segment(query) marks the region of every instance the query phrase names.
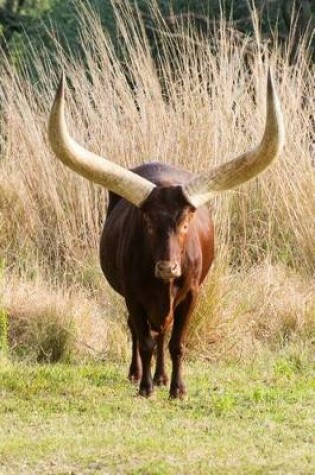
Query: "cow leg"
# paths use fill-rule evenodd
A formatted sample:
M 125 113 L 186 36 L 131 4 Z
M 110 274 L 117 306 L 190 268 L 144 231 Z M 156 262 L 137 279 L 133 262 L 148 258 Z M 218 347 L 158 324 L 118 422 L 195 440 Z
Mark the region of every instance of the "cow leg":
M 140 383 L 139 391 L 139 395 L 149 397 L 153 391 L 153 384 L 151 372 L 151 363 L 154 349 L 156 342 L 152 337 L 147 323 L 146 321 L 142 328 L 138 333 L 139 341 L 139 348 L 142 365 L 142 377 Z
M 169 347 L 172 363 L 172 372 L 170 390 L 170 398 L 181 398 L 185 395 L 186 391 L 182 376 L 182 363 L 184 352 L 184 346 L 186 338 L 189 320 L 196 303 L 197 292 L 190 292 L 183 302 L 177 307 L 174 313 L 174 321 L 172 335 L 170 340 Z
M 154 384 L 158 386 L 167 385 L 168 381 L 168 378 L 165 371 L 164 347 L 164 339 L 165 335 L 164 333 L 160 333 L 157 338 L 157 353 L 156 368 L 154 378 Z
M 130 329 L 132 338 L 132 357 L 130 366 L 129 371 L 129 380 L 136 383 L 136 382 L 140 381 L 141 377 L 142 371 L 141 361 L 139 351 L 139 344 L 138 337 L 132 322 L 132 320 L 129 316 L 128 321 L 128 325 Z
M 153 384 L 151 372 L 151 364 L 154 348 L 156 344 L 156 340 L 152 338 L 148 322 L 146 313 L 143 308 L 139 306 L 129 305 L 127 304 L 130 315 L 130 323 L 134 329 L 138 340 L 139 350 L 142 366 L 142 375 L 140 380 L 139 395 L 146 397 L 149 397 L 153 391 Z

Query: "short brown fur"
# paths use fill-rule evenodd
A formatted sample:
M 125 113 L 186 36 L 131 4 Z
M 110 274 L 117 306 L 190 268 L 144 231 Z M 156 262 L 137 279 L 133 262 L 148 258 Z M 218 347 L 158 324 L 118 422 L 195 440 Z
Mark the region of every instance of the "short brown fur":
M 112 287 L 124 297 L 129 314 L 128 322 L 132 336 L 132 359 L 129 372 L 129 378 L 134 381 L 140 381 L 139 395 L 150 396 L 153 390 L 153 385 L 167 384 L 168 379 L 165 371 L 164 356 L 164 342 L 165 332 L 173 324 L 169 347 L 172 363 L 170 394 L 171 398 L 182 397 L 185 393 L 185 387 L 182 376 L 182 361 L 188 324 L 195 306 L 201 285 L 207 274 L 213 260 L 214 252 L 213 225 L 209 211 L 205 208 L 194 209 L 184 196 L 181 185 L 191 179 L 191 174 L 167 165 L 154 163 L 141 166 L 132 171 L 148 179 L 157 185 L 139 209 L 111 192 L 107 216 L 101 240 L 100 252 L 101 264 L 104 273 Z M 155 375 L 152 381 L 151 364 L 154 349 L 157 345 L 157 359 Z

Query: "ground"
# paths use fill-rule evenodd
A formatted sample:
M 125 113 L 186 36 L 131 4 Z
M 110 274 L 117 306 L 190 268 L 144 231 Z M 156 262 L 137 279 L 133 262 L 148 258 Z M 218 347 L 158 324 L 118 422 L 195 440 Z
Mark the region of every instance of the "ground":
M 0 450 L 0 474 L 90 474 L 94 473 L 155 474 L 315 474 L 315 391 L 314 376 L 310 355 L 295 354 L 280 354 L 266 355 L 253 362 L 216 363 L 192 361 L 186 365 L 186 378 L 189 388 L 189 395 L 185 401 L 169 401 L 167 389 L 157 389 L 151 400 L 136 397 L 136 388 L 126 380 L 127 364 L 110 362 L 84 365 L 33 365 L 1 363 L 0 380 L 1 416 Z

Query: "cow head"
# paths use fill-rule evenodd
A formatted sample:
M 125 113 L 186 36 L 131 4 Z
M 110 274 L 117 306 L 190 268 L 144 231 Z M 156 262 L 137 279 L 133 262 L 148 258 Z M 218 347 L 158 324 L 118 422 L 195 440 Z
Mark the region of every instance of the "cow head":
M 182 259 L 185 249 L 191 219 L 193 218 L 196 209 L 188 203 L 181 186 L 164 187 L 156 187 L 140 208 L 143 215 L 146 240 L 149 245 L 154 261 L 154 267 L 155 277 L 165 280 L 167 280 L 181 276 L 182 268 Z

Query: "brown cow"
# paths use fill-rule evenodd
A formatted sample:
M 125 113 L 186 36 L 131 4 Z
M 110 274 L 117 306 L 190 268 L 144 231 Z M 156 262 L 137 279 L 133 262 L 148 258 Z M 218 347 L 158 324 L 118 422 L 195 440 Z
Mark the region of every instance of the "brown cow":
M 154 385 L 167 384 L 164 360 L 164 336 L 167 329 L 173 324 L 169 347 L 172 363 L 170 398 L 182 397 L 186 392 L 182 377 L 182 363 L 185 339 L 189 321 L 195 306 L 200 287 L 207 274 L 213 260 L 214 252 L 213 224 L 208 210 L 204 206 L 215 194 L 235 187 L 252 178 L 265 169 L 280 152 L 283 144 L 284 130 L 281 108 L 269 72 L 267 90 L 267 115 L 265 129 L 261 143 L 254 149 L 225 164 L 197 176 L 162 163 L 149 163 L 129 171 L 88 151 L 75 142 L 68 134 L 64 114 L 64 77 L 61 81 L 51 112 L 49 127 L 49 137 L 53 150 L 63 163 L 81 175 L 110 189 L 107 215 L 101 239 L 100 256 L 102 270 L 112 287 L 124 297 L 129 314 L 128 322 L 132 337 L 132 359 L 129 372 L 129 379 L 140 382 L 139 395 L 150 396 Z M 157 362 L 153 382 L 151 374 L 151 359 L 157 344 Z

